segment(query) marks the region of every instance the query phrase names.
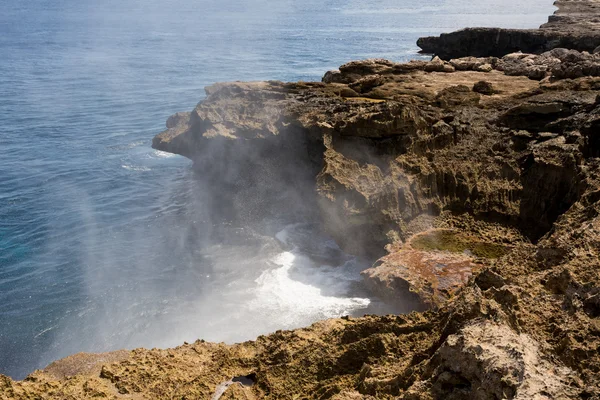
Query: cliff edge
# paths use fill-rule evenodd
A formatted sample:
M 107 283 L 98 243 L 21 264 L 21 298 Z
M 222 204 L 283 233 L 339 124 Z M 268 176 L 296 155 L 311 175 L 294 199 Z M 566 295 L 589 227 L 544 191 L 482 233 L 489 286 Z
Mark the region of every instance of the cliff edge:
M 494 56 L 501 57 L 507 54 L 518 51 L 537 54 L 557 48 L 566 48 L 580 51 L 595 52 L 600 51 L 600 20 L 598 16 L 600 12 L 600 2 L 593 0 L 557 0 L 554 4 L 558 8 L 554 15 L 550 16 L 548 22 L 537 29 L 468 28 L 454 32 L 443 34 L 438 37 L 426 37 L 418 39 L 418 45 L 424 53 L 435 54 L 444 59 L 448 59 L 469 56 Z

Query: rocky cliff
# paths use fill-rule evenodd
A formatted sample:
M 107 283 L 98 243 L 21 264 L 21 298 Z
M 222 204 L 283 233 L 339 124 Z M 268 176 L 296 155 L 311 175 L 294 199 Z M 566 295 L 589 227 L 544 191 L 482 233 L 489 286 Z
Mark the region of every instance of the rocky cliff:
M 345 250 L 378 260 L 363 274 L 366 284 L 388 302 L 411 301 L 420 312 L 396 316 L 372 316 L 323 321 L 305 329 L 276 333 L 234 346 L 198 342 L 173 349 L 125 351 L 99 355 L 79 354 L 57 362 L 19 382 L 0 377 L 0 398 L 176 398 L 463 399 L 600 398 L 600 75 L 600 56 L 573 46 L 533 54 L 496 52 L 493 47 L 482 56 L 396 63 L 384 60 L 353 61 L 325 74 L 321 82 L 220 83 L 207 88 L 207 97 L 192 112 L 175 114 L 167 122 L 167 130 L 154 138 L 153 147 L 192 158 L 200 176 L 218 185 L 223 208 L 238 200 L 269 202 L 258 217 L 286 212 L 318 221 Z M 558 19 L 568 9 L 595 8 L 596 2 L 559 2 Z M 586 16 L 579 29 L 596 21 Z
M 512 52 L 519 51 L 538 54 L 556 48 L 566 48 L 590 52 L 600 51 L 600 20 L 598 16 L 600 12 L 600 3 L 594 0 L 558 0 L 554 3 L 558 9 L 548 22 L 537 29 L 522 30 L 516 29 L 484 28 L 469 28 L 435 37 L 425 37 L 419 39 L 418 44 L 425 53 L 433 53 L 446 59 L 469 56 L 494 56 L 501 57 Z

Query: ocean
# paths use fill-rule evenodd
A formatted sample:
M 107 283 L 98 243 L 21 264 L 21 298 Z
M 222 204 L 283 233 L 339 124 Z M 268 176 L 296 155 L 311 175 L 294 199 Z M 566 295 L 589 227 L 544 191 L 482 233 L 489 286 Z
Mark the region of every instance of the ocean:
M 319 80 L 325 72 L 351 60 L 378 57 L 401 61 L 419 57 L 416 38 L 473 26 L 533 28 L 545 22 L 554 9 L 550 1 L 378 0 L 368 2 L 355 0 L 179 0 L 3 0 L 0 11 L 0 373 L 19 379 L 54 360 L 81 351 L 96 352 L 139 347 L 169 347 L 198 339 L 231 342 L 248 340 L 265 333 L 307 325 L 319 319 L 389 310 L 362 288 L 359 273 L 369 262 L 341 252 L 330 238 L 314 235 L 311 225 L 290 220 L 270 232 L 225 220 L 215 223 L 207 209 L 206 188 L 198 184 L 189 160 L 151 149 L 151 138 L 164 129 L 164 120 L 174 112 L 191 110 L 204 96 L 203 88 L 213 82 L 239 80 Z

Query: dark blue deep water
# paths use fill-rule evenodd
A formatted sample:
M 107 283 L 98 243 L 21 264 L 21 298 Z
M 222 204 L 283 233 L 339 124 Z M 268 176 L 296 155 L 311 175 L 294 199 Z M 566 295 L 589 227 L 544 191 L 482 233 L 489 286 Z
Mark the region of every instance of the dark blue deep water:
M 261 333 L 308 324 L 315 320 L 366 308 L 370 301 L 364 294 L 349 293 L 361 263 L 350 258 L 346 270 L 325 267 L 311 274 L 301 252 L 283 251 L 276 244 L 303 236 L 302 229 L 292 226 L 271 238 L 253 236 L 249 227 L 214 227 L 207 222 L 203 199 L 208 193 L 196 184 L 189 160 L 151 150 L 151 137 L 163 129 L 165 119 L 175 111 L 190 110 L 204 96 L 203 87 L 218 80 L 319 80 L 324 72 L 350 60 L 374 57 L 402 60 L 417 57 L 416 38 L 469 26 L 538 27 L 553 10 L 550 0 L 517 1 L 415 0 L 181 0 L 1 0 L 0 5 L 0 373 L 20 378 L 58 358 L 80 351 L 104 351 L 121 348 L 172 346 L 198 338 L 229 341 L 249 339 Z M 206 239 L 213 230 L 223 230 L 219 240 Z M 324 247 L 336 247 L 324 239 Z

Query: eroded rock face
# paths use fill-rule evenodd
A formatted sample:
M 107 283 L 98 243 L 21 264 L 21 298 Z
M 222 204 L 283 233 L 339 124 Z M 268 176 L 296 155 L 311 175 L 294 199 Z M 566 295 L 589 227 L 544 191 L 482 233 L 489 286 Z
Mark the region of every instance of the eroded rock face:
M 571 386 L 578 384 L 575 374 L 568 368 L 551 363 L 546 358 L 541 348 L 541 344 L 528 335 L 515 333 L 510 327 L 488 321 L 482 321 L 468 325 L 457 333 L 449 336 L 438 350 L 431 363 L 434 368 L 428 381 L 417 385 L 431 385 L 431 391 L 437 398 L 456 399 L 467 398 L 481 400 L 508 398 L 512 399 L 557 398 L 574 398 L 578 391 Z
M 432 229 L 414 236 L 405 244 L 399 248 L 389 247 L 390 254 L 379 259 L 373 267 L 361 272 L 366 284 L 375 294 L 396 304 L 409 304 L 416 309 L 438 309 L 461 290 L 471 277 L 510 251 L 511 246 L 504 243 L 494 242 L 500 240 L 506 242 L 511 236 L 509 232 L 498 233 L 490 235 L 491 232 L 480 232 L 476 235 L 468 235 L 459 230 L 441 229 Z M 517 232 L 512 239 L 519 241 Z
M 568 0 L 559 0 L 554 3 L 558 8 L 554 15 L 549 18 L 549 22 L 536 29 L 469 28 L 450 33 L 443 34 L 438 37 L 424 37 L 419 39 L 417 45 L 426 53 L 431 53 L 445 59 L 473 56 L 480 57 L 492 56 L 501 57 L 507 54 L 519 51 L 527 53 L 542 53 L 555 48 L 565 48 L 593 53 L 600 44 L 600 24 L 597 17 L 600 12 L 600 7 L 595 0 L 572 1 Z
M 167 121 L 167 130 L 154 138 L 152 147 L 183 155 L 193 160 L 198 177 L 211 187 L 212 199 L 208 199 L 216 212 L 251 223 L 250 218 L 256 221 L 281 215 L 284 211 L 295 218 L 309 217 L 316 208 L 314 192 L 314 177 L 322 167 L 323 148 L 322 139 L 290 121 L 286 111 L 293 99 L 287 86 L 279 82 L 263 82 L 247 83 L 238 82 L 229 84 L 217 84 L 206 89 L 207 99 L 198 105 L 192 113 L 177 113 Z M 270 207 L 264 207 L 263 199 L 269 199 Z
M 592 54 L 585 52 L 580 52 L 563 48 L 557 48 L 539 55 L 522 53 L 521 52 L 508 54 L 497 61 L 496 68 L 503 71 L 508 75 L 519 76 L 527 76 L 532 79 L 541 80 L 547 77 L 552 77 L 557 79 L 574 78 L 579 78 L 585 76 L 600 76 L 600 56 L 597 54 Z
M 303 212 L 320 208 L 324 225 L 343 247 L 357 253 L 380 256 L 384 246 L 397 240 L 405 240 L 422 228 L 423 220 L 449 210 L 455 213 L 466 213 L 516 226 L 535 241 L 549 230 L 554 220 L 576 200 L 581 192 L 579 168 L 585 153 L 594 151 L 584 138 L 577 140 L 577 132 L 595 123 L 583 116 L 596 103 L 593 92 L 538 84 L 524 76 L 509 76 L 501 71 L 481 72 L 481 65 L 502 65 L 503 60 L 471 59 L 453 61 L 457 72 L 425 72 L 442 61 L 398 64 L 382 60 L 349 63 L 324 78 L 335 76 L 340 83 L 285 83 L 277 82 L 220 84 L 207 89 L 208 96 L 191 114 L 180 114 L 170 119 L 169 129 L 155 138 L 154 147 L 188 156 L 202 173 L 216 182 L 229 182 L 228 190 L 260 177 L 259 184 L 252 185 L 256 199 L 267 199 L 275 211 L 278 204 L 293 204 L 296 195 L 308 206 Z M 294 178 L 302 189 L 276 201 L 268 189 L 285 184 Z M 484 79 L 495 91 L 484 96 L 471 90 Z M 588 77 L 582 77 L 580 85 L 590 85 Z M 318 194 L 318 207 L 313 204 L 315 190 Z M 554 139 L 543 132 L 556 132 Z
M 593 31 L 559 31 L 547 29 L 527 30 L 492 28 L 469 28 L 441 35 L 437 37 L 424 37 L 419 39 L 417 43 L 424 53 L 435 54 L 443 59 L 457 58 L 470 56 L 481 57 L 491 56 L 501 57 L 507 54 L 519 51 L 539 54 L 557 48 L 568 48 L 580 51 L 593 52 L 600 42 L 600 34 Z
M 412 306 L 439 310 L 427 316 L 428 328 L 404 327 L 394 331 L 400 341 L 426 346 L 399 351 L 395 340 L 371 325 L 366 336 L 340 332 L 343 342 L 353 344 L 330 343 L 342 353 L 320 364 L 316 386 L 304 386 L 301 391 L 314 390 L 322 397 L 481 398 L 533 398 L 537 396 L 575 398 L 597 395 L 598 344 L 593 333 L 598 330 L 598 274 L 600 245 L 597 234 L 599 171 L 597 144 L 599 78 L 595 77 L 594 56 L 561 49 L 538 55 L 510 54 L 501 58 L 485 57 L 398 64 L 383 60 L 352 62 L 326 74 L 321 84 L 300 85 L 273 83 L 284 96 L 277 100 L 281 110 L 271 114 L 284 123 L 261 124 L 271 136 L 288 137 L 286 126 L 294 126 L 297 133 L 311 136 L 322 148 L 321 168 L 314 181 L 322 222 L 345 250 L 381 258 L 377 265 L 363 273 L 367 285 L 390 302 L 413 302 Z M 470 245 L 444 236 L 434 245 L 416 239 L 432 228 L 453 231 L 474 238 Z M 293 350 L 269 349 L 281 355 L 287 376 L 296 376 L 294 362 L 307 359 Z M 355 374 L 358 384 L 353 390 L 337 382 L 339 374 Z
M 468 282 L 469 278 L 481 268 L 468 254 L 458 254 L 440 251 L 427 251 L 407 249 L 384 256 L 374 267 L 361 272 L 369 288 L 381 297 L 400 304 L 412 301 L 416 302 L 413 307 L 421 309 L 436 308 L 443 304 Z

